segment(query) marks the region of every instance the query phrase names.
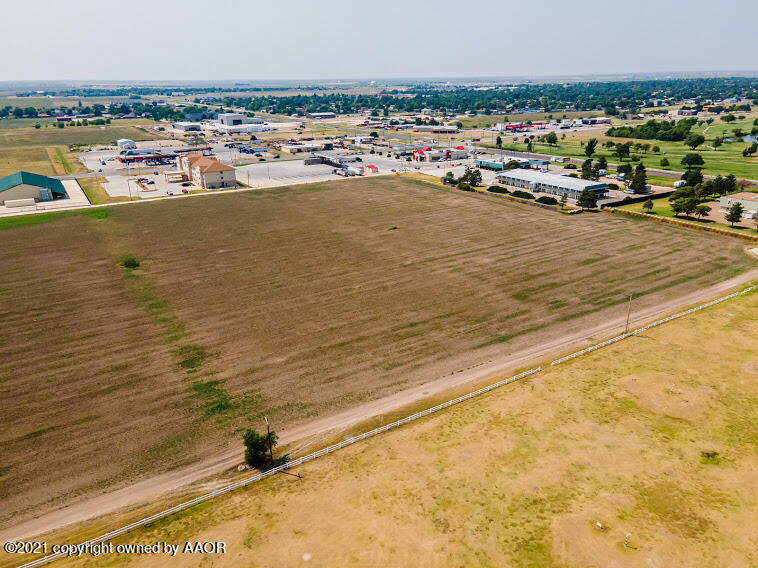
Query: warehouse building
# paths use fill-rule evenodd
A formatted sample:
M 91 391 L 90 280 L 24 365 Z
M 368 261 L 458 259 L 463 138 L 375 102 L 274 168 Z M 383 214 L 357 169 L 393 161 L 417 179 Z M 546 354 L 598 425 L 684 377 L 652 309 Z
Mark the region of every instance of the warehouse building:
M 332 119 L 336 118 L 336 114 L 333 112 L 314 112 L 310 113 L 306 113 L 306 117 L 313 119 Z
M 117 140 L 117 144 L 118 148 L 123 149 L 136 149 L 136 144 L 133 140 L 123 138 L 125 139 L 121 139 Z
M 181 121 L 183 122 L 178 122 L 173 125 L 175 129 L 185 132 L 194 132 L 198 133 L 202 131 L 202 126 L 200 123 Z
M 441 134 L 450 133 L 457 133 L 459 129 L 454 125 L 419 125 L 415 126 L 414 130 L 420 132 L 428 132 Z
M 9 207 L 31 205 L 35 203 L 67 198 L 68 194 L 60 180 L 46 176 L 23 171 L 20 171 L 0 179 L 0 204 Z
M 561 197 L 566 194 L 566 198 L 577 199 L 584 189 L 594 192 L 599 200 L 607 195 L 608 184 L 571 177 L 552 174 L 531 170 L 515 169 L 499 173 L 496 177 L 499 183 L 511 187 L 531 192 L 540 192 Z
M 222 163 L 216 159 L 207 157 L 200 154 L 188 154 L 177 158 L 177 164 L 179 171 L 187 180 L 191 181 L 196 185 L 205 189 L 217 189 L 229 187 L 236 187 L 236 172 L 234 168 Z
M 218 119 L 221 125 L 226 126 L 237 126 L 249 124 L 263 124 L 263 119 L 253 117 L 249 117 L 243 114 L 237 113 L 218 113 Z

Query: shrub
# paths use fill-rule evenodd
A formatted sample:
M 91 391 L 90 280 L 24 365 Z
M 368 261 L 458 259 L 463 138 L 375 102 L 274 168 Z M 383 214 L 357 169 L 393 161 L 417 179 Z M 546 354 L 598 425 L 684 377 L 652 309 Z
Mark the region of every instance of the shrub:
M 463 182 L 460 182 L 457 184 L 457 188 L 464 191 L 471 191 L 469 192 L 475 191 L 472 187 L 472 186 Z
M 269 451 L 269 442 L 271 447 L 275 447 L 277 443 L 277 437 L 275 433 L 271 431 L 270 436 L 267 434 L 260 434 L 254 430 L 248 429 L 243 436 L 243 443 L 245 447 L 245 461 L 249 466 L 254 467 L 260 466 L 266 463 Z
M 518 198 L 527 199 L 535 199 L 535 196 L 531 193 L 519 190 L 515 190 L 517 191 L 513 191 L 511 195 Z
M 617 184 L 613 183 L 609 183 L 608 186 L 609 189 L 615 190 L 619 190 L 620 188 L 621 187 Z
M 122 258 L 120 263 L 122 267 L 132 270 L 138 268 L 140 264 L 139 260 L 133 256 L 127 255 Z
M 566 169 L 577 169 L 577 165 L 572 163 L 568 163 L 570 164 L 565 164 L 564 167 Z
M 494 193 L 509 194 L 510 192 L 507 188 L 500 186 L 493 185 L 488 188 L 488 191 Z
M 537 197 L 536 202 L 539 203 L 550 205 L 556 205 L 558 204 L 558 200 L 552 197 L 546 196 L 542 196 L 538 198 Z

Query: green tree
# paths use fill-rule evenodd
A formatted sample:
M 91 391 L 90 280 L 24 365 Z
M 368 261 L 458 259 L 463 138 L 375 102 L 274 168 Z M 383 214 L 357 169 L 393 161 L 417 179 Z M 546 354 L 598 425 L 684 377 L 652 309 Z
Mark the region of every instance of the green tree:
M 646 170 L 641 162 L 635 169 L 635 173 L 633 177 L 631 182 L 630 187 L 634 192 L 638 194 L 645 193 L 647 189 L 647 183 Z
M 628 142 L 624 143 L 619 143 L 615 145 L 614 153 L 618 158 L 621 162 L 625 157 L 629 157 L 632 144 L 632 142 Z
M 550 132 L 545 137 L 545 141 L 551 146 L 555 146 L 558 142 L 558 138 L 555 132 Z
M 566 207 L 567 203 L 567 194 L 564 193 L 561 197 L 560 200 L 560 208 L 563 209 Z
M 740 202 L 735 201 L 731 206 L 727 213 L 726 217 L 726 221 L 730 222 L 731 226 L 733 227 L 735 223 L 740 221 L 744 212 L 744 208 Z
M 502 148 L 502 143 L 503 143 L 502 139 L 500 135 L 498 135 L 496 139 L 496 146 L 498 149 Z
M 656 145 L 652 147 L 652 152 L 655 153 L 660 153 L 660 147 Z
M 642 208 L 647 212 L 651 212 L 654 206 L 652 199 L 647 199 L 643 204 Z
M 607 169 L 607 161 L 606 156 L 602 155 L 597 159 L 596 163 L 598 169 Z
M 660 166 L 665 168 L 669 166 L 669 160 L 665 157 L 663 157 L 660 161 Z
M 577 205 L 582 209 L 591 209 L 597 207 L 597 196 L 594 192 L 584 189 L 577 200 Z
M 707 217 L 711 210 L 711 207 L 706 205 L 698 205 L 695 209 L 694 214 L 699 217 L 703 218 Z
M 593 173 L 592 160 L 593 159 L 589 158 L 583 162 L 581 169 L 582 173 L 581 175 L 582 179 L 588 180 L 593 179 Z
M 703 165 L 705 163 L 701 155 L 697 153 L 688 153 L 681 159 L 681 164 L 689 168 L 696 166 Z
M 697 147 L 705 142 L 705 138 L 702 134 L 692 133 L 687 136 L 685 143 L 691 150 L 695 150 Z
M 259 467 L 267 462 L 269 451 L 269 447 L 274 448 L 277 443 L 277 437 L 273 430 L 270 434 L 259 434 L 256 430 L 248 429 L 243 436 L 243 442 L 245 449 L 245 462 L 251 467 Z
M 594 153 L 598 143 L 598 141 L 596 138 L 592 138 L 587 141 L 587 143 L 585 147 L 585 155 L 589 158 L 591 158 Z

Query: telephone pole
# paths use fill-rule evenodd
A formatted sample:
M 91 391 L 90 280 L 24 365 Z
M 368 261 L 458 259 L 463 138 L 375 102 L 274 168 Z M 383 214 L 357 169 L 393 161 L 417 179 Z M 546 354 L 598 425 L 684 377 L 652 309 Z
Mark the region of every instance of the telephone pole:
M 273 464 L 273 456 L 272 447 L 271 434 L 269 421 L 266 415 L 264 417 L 267 427 L 267 438 L 269 447 L 270 455 L 270 460 Z

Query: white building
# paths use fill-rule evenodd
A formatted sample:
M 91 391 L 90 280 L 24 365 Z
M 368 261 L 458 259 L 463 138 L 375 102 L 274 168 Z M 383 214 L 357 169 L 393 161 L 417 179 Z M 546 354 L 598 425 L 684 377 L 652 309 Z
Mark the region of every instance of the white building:
M 137 147 L 135 142 L 133 140 L 129 139 L 120 139 L 118 140 L 117 141 L 117 146 L 121 149 L 134 149 Z
M 540 192 L 558 196 L 565 196 L 576 200 L 585 189 L 593 192 L 600 198 L 607 194 L 607 184 L 566 176 L 551 174 L 532 170 L 515 169 L 499 173 L 495 176 L 500 184 L 531 192 Z
M 237 113 L 220 113 L 218 116 L 219 123 L 224 126 L 237 126 L 251 124 L 263 124 L 263 119 L 253 117 L 249 117 L 243 114 Z
M 200 123 L 188 122 L 178 122 L 173 125 L 175 129 L 185 132 L 202 132 L 202 126 Z

